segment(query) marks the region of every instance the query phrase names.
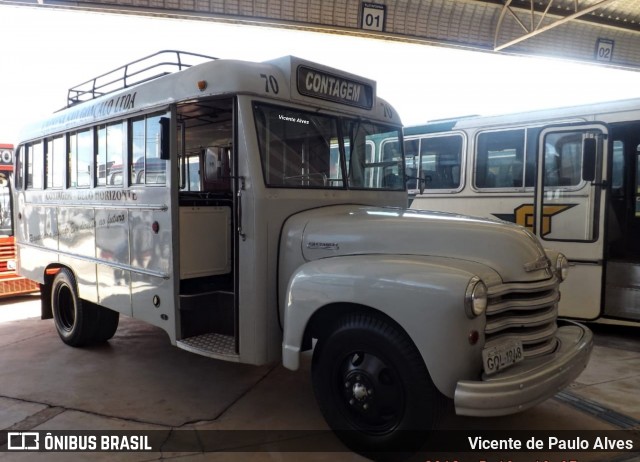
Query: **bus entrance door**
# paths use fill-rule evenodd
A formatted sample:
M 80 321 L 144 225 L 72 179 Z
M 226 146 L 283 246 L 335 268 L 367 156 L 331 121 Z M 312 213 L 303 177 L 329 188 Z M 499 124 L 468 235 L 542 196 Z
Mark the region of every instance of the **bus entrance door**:
M 239 327 L 236 254 L 235 256 L 237 226 L 235 219 L 239 209 L 234 201 L 239 200 L 233 183 L 240 178 L 233 176 L 235 162 L 233 144 L 234 101 L 230 99 L 216 99 L 207 101 L 189 102 L 178 107 L 180 188 L 178 195 L 179 210 L 180 300 L 179 310 L 180 328 L 176 345 L 181 348 L 205 356 L 240 362 L 239 349 Z
M 607 249 L 605 287 L 604 314 L 610 317 L 627 320 L 640 321 L 640 242 L 637 238 L 640 232 L 640 124 L 636 122 L 625 122 L 613 125 L 611 130 L 612 150 L 610 157 L 611 173 L 610 178 L 610 197 L 608 203 Z
M 560 316 L 587 319 L 595 319 L 601 315 L 602 286 L 604 251 L 604 209 L 606 189 L 604 180 L 606 176 L 605 168 L 607 127 L 602 124 L 590 124 L 549 126 L 542 130 L 539 136 L 534 229 L 545 247 L 562 252 L 569 260 L 571 267 L 568 279 L 563 285 L 563 294 L 560 304 Z

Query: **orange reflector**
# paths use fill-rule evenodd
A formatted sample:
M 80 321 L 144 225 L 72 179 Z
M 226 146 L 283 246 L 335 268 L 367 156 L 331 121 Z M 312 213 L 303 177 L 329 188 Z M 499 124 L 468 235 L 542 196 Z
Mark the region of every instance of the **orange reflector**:
M 201 91 L 204 91 L 207 87 L 207 82 L 204 80 L 202 80 L 197 82 L 198 89 Z
M 50 269 L 46 269 L 45 272 L 46 275 L 56 275 L 60 270 L 60 268 L 48 268 Z

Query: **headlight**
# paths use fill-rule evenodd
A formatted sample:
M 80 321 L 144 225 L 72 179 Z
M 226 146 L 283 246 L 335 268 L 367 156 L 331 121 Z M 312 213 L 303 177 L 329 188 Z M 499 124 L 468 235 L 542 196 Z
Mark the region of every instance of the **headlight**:
M 561 281 L 563 281 L 567 278 L 569 269 L 569 264 L 567 259 L 562 253 L 558 253 L 556 260 L 555 269 L 556 267 L 556 272 Z
M 8 260 L 7 263 L 7 269 L 11 271 L 15 271 L 17 268 L 16 261 L 14 260 Z
M 475 275 L 470 281 L 467 287 L 465 297 L 465 306 L 467 314 L 470 318 L 473 318 L 482 315 L 485 311 L 487 307 L 487 288 L 483 281 Z

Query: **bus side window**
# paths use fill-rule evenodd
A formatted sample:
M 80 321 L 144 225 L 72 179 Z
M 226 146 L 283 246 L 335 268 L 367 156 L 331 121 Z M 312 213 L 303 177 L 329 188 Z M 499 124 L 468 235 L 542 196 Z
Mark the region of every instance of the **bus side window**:
M 131 171 L 130 184 L 139 184 L 143 183 L 144 177 L 143 173 L 144 167 L 145 137 L 145 127 L 144 118 L 130 121 L 131 153 L 131 160 L 130 158 Z
M 476 149 L 475 186 L 479 188 L 522 188 L 524 183 L 524 153 L 525 133 L 523 129 L 495 132 L 487 132 L 479 134 Z
M 67 163 L 68 167 L 67 176 L 67 186 L 70 188 L 90 187 L 92 183 L 93 147 L 93 130 L 89 129 L 81 132 L 73 133 L 68 136 L 68 156 Z
M 123 182 L 123 152 L 126 146 L 125 141 L 126 126 L 123 122 L 98 127 L 98 150 L 96 160 L 97 186 L 122 186 Z
M 576 186 L 580 184 L 582 180 L 582 156 L 583 132 L 576 132 L 551 133 L 545 137 L 545 186 Z
M 462 136 L 457 135 L 436 137 L 422 138 L 420 142 L 420 157 L 425 189 L 458 189 L 461 184 Z
M 131 156 L 130 161 L 131 169 L 130 184 L 151 184 L 162 185 L 166 184 L 166 163 L 168 162 L 160 157 L 160 137 L 162 126 L 160 121 L 164 115 L 157 115 L 133 120 L 130 125 L 131 147 Z
M 27 146 L 27 180 L 26 185 L 27 189 L 42 189 L 43 185 L 44 151 L 42 142 L 37 142 Z
M 23 146 L 21 146 L 16 150 L 15 161 L 15 188 L 18 190 L 23 190 L 24 186 L 24 173 L 25 163 L 24 154 L 25 150 Z
M 46 163 L 46 187 L 57 189 L 62 188 L 64 179 L 64 167 L 66 147 L 65 143 L 66 139 L 63 135 L 49 140 L 47 141 Z

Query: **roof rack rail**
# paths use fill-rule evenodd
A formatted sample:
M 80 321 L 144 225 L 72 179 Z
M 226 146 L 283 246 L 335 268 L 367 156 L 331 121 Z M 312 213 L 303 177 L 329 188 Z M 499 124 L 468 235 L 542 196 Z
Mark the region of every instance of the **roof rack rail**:
M 104 95 L 167 75 L 206 61 L 218 59 L 211 56 L 174 50 L 163 50 L 144 57 L 70 88 L 68 92 L 67 107 L 91 100 Z

